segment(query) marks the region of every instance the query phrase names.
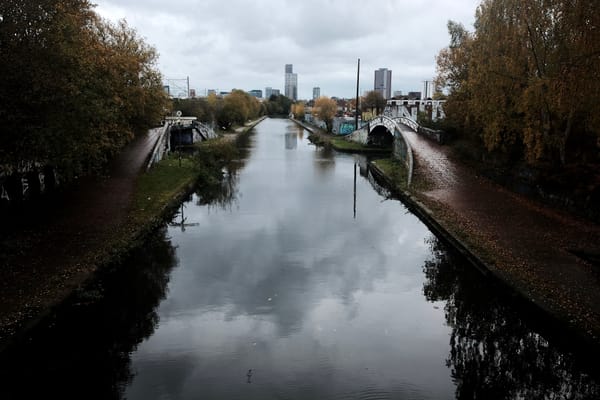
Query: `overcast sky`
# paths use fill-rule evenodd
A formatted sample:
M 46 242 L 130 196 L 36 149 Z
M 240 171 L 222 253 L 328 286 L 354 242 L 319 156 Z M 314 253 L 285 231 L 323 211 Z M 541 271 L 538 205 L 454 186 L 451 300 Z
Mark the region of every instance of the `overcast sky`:
M 462 23 L 471 31 L 475 12 L 480 0 L 249 0 L 96 0 L 98 14 L 112 21 L 123 19 L 160 53 L 159 68 L 165 78 L 184 79 L 189 76 L 190 85 L 200 96 L 208 89 L 227 91 L 236 88 L 246 90 L 271 88 L 284 90 L 284 64 L 293 64 L 294 72 L 298 74 L 298 94 L 301 99 L 312 99 L 312 87 L 321 87 L 321 96 L 355 97 L 357 58 L 361 59 L 360 92 L 374 89 L 374 69 L 383 68 L 392 69 L 392 91 L 421 91 L 425 80 L 431 80 L 435 74 L 435 56 L 449 41 L 446 25 L 449 18 Z

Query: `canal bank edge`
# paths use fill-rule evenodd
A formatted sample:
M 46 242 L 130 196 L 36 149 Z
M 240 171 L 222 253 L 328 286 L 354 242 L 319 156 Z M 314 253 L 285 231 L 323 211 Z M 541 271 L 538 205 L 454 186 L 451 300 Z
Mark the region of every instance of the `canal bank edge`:
M 71 262 L 84 266 L 80 272 L 64 281 L 62 289 L 57 288 L 55 293 L 47 294 L 40 307 L 33 310 L 19 309 L 13 317 L 13 325 L 0 327 L 0 354 L 14 343 L 23 338 L 37 325 L 54 314 L 78 289 L 85 288 L 97 279 L 100 272 L 124 259 L 134 250 L 142 245 L 149 236 L 153 234 L 169 220 L 177 211 L 179 204 L 187 198 L 194 191 L 199 174 L 191 174 L 184 181 L 176 185 L 168 195 L 168 199 L 155 210 L 150 216 L 146 215 L 142 218 L 135 216 L 134 198 L 136 194 L 132 196 L 130 208 L 126 220 L 121 223 L 109 242 L 95 243 L 90 243 L 90 249 L 82 258 Z M 247 133 L 268 117 L 264 116 L 236 129 L 234 134 L 230 134 L 225 140 L 235 140 L 236 137 Z M 140 179 L 146 172 L 142 172 L 138 177 L 135 184 L 137 186 Z M 161 196 L 150 196 L 156 199 Z
M 366 154 L 387 154 L 393 150 L 390 149 L 373 148 L 357 143 L 344 140 L 342 136 L 336 136 L 325 132 L 319 128 L 312 126 L 293 118 L 288 118 L 292 121 L 311 133 L 308 138 L 314 145 L 326 146 L 334 149 L 340 152 Z
M 600 333 L 592 331 L 591 334 L 582 327 L 572 323 L 567 315 L 533 294 L 525 288 L 515 279 L 508 274 L 503 273 L 490 263 L 486 262 L 478 252 L 455 235 L 450 232 L 449 228 L 424 204 L 416 197 L 408 191 L 396 185 L 375 162 L 371 161 L 369 167 L 376 180 L 382 183 L 398 197 L 406 207 L 433 231 L 433 233 L 464 258 L 487 278 L 493 281 L 517 299 L 519 303 L 527 308 L 538 316 L 543 318 L 548 324 L 559 328 L 567 337 L 560 335 L 554 335 L 554 339 L 562 343 L 567 343 L 581 350 L 581 354 L 585 354 L 585 358 L 589 360 L 596 359 L 600 354 L 600 343 L 597 338 Z
M 487 278 L 491 279 L 509 293 L 519 300 L 519 303 L 527 307 L 538 316 L 543 316 L 549 324 L 561 327 L 570 338 L 577 339 L 577 345 L 587 351 L 593 348 L 592 354 L 600 357 L 600 333 L 597 329 L 592 331 L 571 321 L 571 316 L 544 300 L 543 296 L 537 296 L 525 287 L 517 278 L 512 276 L 507 272 L 502 272 L 492 264 L 486 261 L 481 252 L 466 243 L 455 234 L 451 233 L 451 224 L 438 216 L 412 193 L 396 184 L 392 178 L 385 173 L 383 169 L 374 162 L 370 162 L 369 166 L 375 177 L 403 201 L 406 207 L 422 221 L 439 237 L 455 251 L 461 255 Z M 309 138 L 314 144 L 334 147 L 331 142 L 331 135 L 324 133 L 320 129 L 312 127 L 295 119 L 289 118 L 294 122 L 310 132 Z M 558 337 L 558 341 L 564 341 L 569 339 Z

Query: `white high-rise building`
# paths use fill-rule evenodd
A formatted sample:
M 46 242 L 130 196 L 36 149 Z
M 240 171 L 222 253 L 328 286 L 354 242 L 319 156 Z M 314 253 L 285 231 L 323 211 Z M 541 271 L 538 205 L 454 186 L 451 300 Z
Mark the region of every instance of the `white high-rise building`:
M 384 99 L 388 99 L 391 98 L 391 79 L 392 71 L 385 68 L 381 68 L 375 71 L 374 82 L 374 90 L 381 93 Z
M 297 74 L 293 72 L 293 64 L 285 64 L 285 81 L 284 92 L 285 96 L 289 98 L 294 101 L 296 101 L 298 96 Z

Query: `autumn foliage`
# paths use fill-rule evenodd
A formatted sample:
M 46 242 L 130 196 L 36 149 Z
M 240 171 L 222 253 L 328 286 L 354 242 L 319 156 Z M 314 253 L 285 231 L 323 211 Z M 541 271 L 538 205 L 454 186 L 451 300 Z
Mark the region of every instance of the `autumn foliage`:
M 449 93 L 445 109 L 448 121 L 460 135 L 480 144 L 487 152 L 503 154 L 513 160 L 520 160 L 531 165 L 541 164 L 559 166 L 576 163 L 597 164 L 600 160 L 600 78 L 600 2 L 587 0 L 484 0 L 478 8 L 473 32 L 469 32 L 460 24 L 449 21 L 450 45 L 437 56 L 438 82 L 446 87 Z
M 136 134 L 157 123 L 164 114 L 168 100 L 162 88 L 162 79 L 155 66 L 157 55 L 155 50 L 149 46 L 124 21 L 114 25 L 101 19 L 87 0 L 3 0 L 0 4 L 0 129 L 0 172 L 9 173 L 26 170 L 32 166 L 51 165 L 57 168 L 64 177 L 93 173 L 97 171 Z
M 328 97 L 323 96 L 316 99 L 314 104 L 313 111 L 316 116 L 326 124 L 327 131 L 331 133 L 333 126 L 333 118 L 335 117 L 337 110 L 337 105 L 336 101 Z

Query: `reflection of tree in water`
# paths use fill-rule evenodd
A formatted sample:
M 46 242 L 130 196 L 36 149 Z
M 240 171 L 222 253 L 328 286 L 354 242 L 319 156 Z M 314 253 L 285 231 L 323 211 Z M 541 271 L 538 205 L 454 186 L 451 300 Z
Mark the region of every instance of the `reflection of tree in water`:
M 60 398 L 103 399 L 120 398 L 124 387 L 132 378 L 130 355 L 141 341 L 150 336 L 158 324 L 157 306 L 165 296 L 170 273 L 176 262 L 174 249 L 165 237 L 165 231 L 158 231 L 144 246 L 137 250 L 122 264 L 103 272 L 96 282 L 79 291 L 28 336 L 20 340 L 2 354 L 0 398 Z
M 333 172 L 335 165 L 335 152 L 331 147 L 327 147 L 317 146 L 313 154 L 315 170 L 319 175 L 326 176 Z
M 196 194 L 198 197 L 197 205 L 203 205 L 214 206 L 223 209 L 230 208 L 232 204 L 236 202 L 238 198 L 239 171 L 245 166 L 245 161 L 248 156 L 250 149 L 250 141 L 253 134 L 253 131 L 237 136 L 235 147 L 235 152 L 226 155 L 230 158 L 222 161 L 222 174 L 220 179 L 214 179 L 202 180 L 196 189 Z
M 452 329 L 450 341 L 451 350 L 447 362 L 457 386 L 456 399 L 494 399 L 498 398 L 547 399 L 600 399 L 600 383 L 578 368 L 572 355 L 562 352 L 533 330 L 530 324 L 519 316 L 509 298 L 503 297 L 469 265 L 448 253 L 436 238 L 431 238 L 430 245 L 433 256 L 423 267 L 426 278 L 424 293 L 429 301 L 446 301 L 445 312 L 447 323 Z
M 236 202 L 238 198 L 238 186 L 239 178 L 238 173 L 239 167 L 237 167 L 235 162 L 231 162 L 224 170 L 221 179 L 210 184 L 204 184 L 196 188 L 196 195 L 198 196 L 197 205 L 204 205 L 213 206 L 224 209 L 230 208 L 232 204 Z

